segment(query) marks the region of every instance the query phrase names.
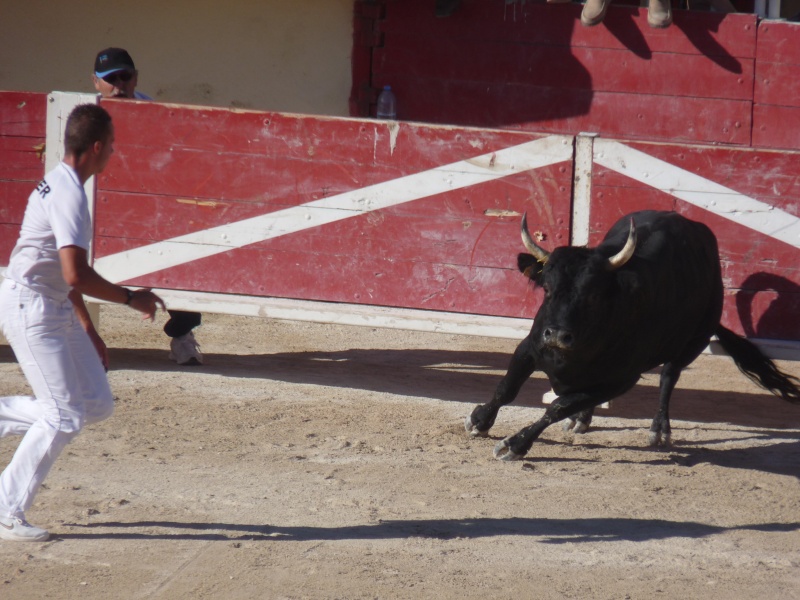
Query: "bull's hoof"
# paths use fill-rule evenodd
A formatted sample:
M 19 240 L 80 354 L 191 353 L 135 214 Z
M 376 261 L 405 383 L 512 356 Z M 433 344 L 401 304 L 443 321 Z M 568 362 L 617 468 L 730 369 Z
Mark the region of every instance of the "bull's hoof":
M 474 423 L 473 423 L 471 415 L 466 417 L 464 425 L 466 432 L 470 434 L 473 437 L 488 437 L 488 431 L 480 431 Z
M 651 431 L 649 434 L 649 438 L 648 442 L 650 447 L 667 447 L 671 446 L 671 433 L 663 434 L 659 431 Z
M 573 419 L 566 419 L 562 427 L 564 432 L 578 434 L 582 434 L 586 433 L 590 429 L 590 425 L 584 422 Z
M 505 438 L 505 439 L 497 443 L 494 448 L 493 453 L 496 459 L 504 461 L 511 461 L 520 460 L 525 456 L 521 454 L 517 454 L 510 449 L 510 438 Z
M 582 434 L 586 433 L 589 429 L 590 425 L 584 422 L 577 421 L 575 425 L 572 430 L 574 434 Z

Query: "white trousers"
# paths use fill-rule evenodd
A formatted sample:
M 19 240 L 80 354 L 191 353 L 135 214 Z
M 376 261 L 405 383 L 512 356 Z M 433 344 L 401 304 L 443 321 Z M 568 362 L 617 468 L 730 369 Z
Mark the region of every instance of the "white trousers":
M 0 325 L 35 395 L 0 397 L 0 436 L 24 435 L 10 462 L 0 476 L 0 516 L 22 516 L 31 505 L 40 486 L 56 459 L 67 444 L 85 425 L 108 418 L 113 412 L 113 398 L 101 360 L 88 336 L 79 323 L 70 301 L 54 301 L 10 280 L 4 280 L 0 286 Z

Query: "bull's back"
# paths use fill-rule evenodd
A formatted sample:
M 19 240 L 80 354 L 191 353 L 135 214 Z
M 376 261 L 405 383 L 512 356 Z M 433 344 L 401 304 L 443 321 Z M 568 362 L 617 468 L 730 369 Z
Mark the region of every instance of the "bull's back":
M 641 211 L 623 219 L 611 229 L 601 247 L 609 243 L 611 248 L 619 247 L 619 237 L 626 237 L 630 216 L 634 219 L 638 236 L 637 249 L 632 260 L 622 268 L 633 270 L 640 279 L 642 285 L 638 301 L 642 306 L 632 308 L 632 313 L 640 316 L 634 320 L 630 347 L 631 359 L 644 371 L 673 360 L 687 352 L 702 351 L 719 324 L 722 310 L 723 292 L 718 246 L 714 234 L 705 224 L 690 220 L 674 212 Z

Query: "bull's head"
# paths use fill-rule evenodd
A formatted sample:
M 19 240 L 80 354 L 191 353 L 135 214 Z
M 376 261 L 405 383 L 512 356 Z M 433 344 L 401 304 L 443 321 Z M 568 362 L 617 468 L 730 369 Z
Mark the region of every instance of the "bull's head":
M 549 253 L 535 242 L 528 229 L 526 215 L 522 219 L 521 228 L 522 240 L 530 254 L 519 254 L 517 267 L 545 291 L 545 300 L 537 315 L 534 329 L 538 331 L 539 341 L 545 346 L 561 351 L 569 351 L 585 337 L 593 337 L 590 332 L 602 326 L 609 313 L 619 309 L 620 292 L 624 289 L 631 291 L 635 286 L 635 278 L 619 271 L 632 257 L 636 248 L 637 237 L 635 225 L 631 218 L 627 239 L 622 249 L 608 258 L 595 249 L 575 247 L 560 247 Z
M 525 275 L 535 281 L 550 257 L 550 253 L 538 246 L 529 232 L 527 225 L 527 213 L 524 213 L 521 224 L 521 234 L 523 243 L 531 255 L 520 254 L 518 258 L 518 266 Z M 633 255 L 636 247 L 637 237 L 634 222 L 631 218 L 629 233 L 626 243 L 618 253 L 607 259 L 606 268 L 610 271 L 616 270 L 625 264 Z M 536 259 L 534 263 L 530 258 Z M 534 268 L 537 263 L 539 268 Z

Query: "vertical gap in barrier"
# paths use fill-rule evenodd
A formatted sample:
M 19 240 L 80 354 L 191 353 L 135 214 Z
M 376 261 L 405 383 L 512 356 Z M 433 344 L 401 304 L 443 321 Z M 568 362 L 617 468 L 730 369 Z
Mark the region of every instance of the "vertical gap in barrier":
M 574 246 L 583 246 L 588 245 L 592 183 L 593 153 L 594 141 L 597 136 L 597 133 L 580 133 L 576 138 L 573 171 L 573 187 L 572 210 L 571 237 L 570 243 Z
M 49 172 L 59 164 L 64 155 L 64 135 L 68 116 L 75 107 L 81 104 L 99 104 L 99 94 L 92 94 L 61 92 L 51 92 L 47 98 L 46 135 L 45 158 L 45 173 Z M 94 223 L 96 178 L 92 177 L 85 183 L 84 188 L 87 196 L 90 214 Z M 92 302 L 87 302 L 87 309 L 95 327 L 99 329 L 99 304 Z M 89 262 L 93 264 L 93 242 L 89 252 Z
M 353 49 L 351 57 L 351 68 L 352 82 L 350 100 L 350 116 L 359 117 L 370 117 L 370 104 L 375 102 L 377 94 L 372 87 L 372 80 L 373 70 L 372 65 L 374 48 L 381 46 L 383 42 L 382 35 L 378 27 L 378 21 L 385 16 L 385 5 L 374 0 L 356 0 L 354 7 L 353 44 Z

